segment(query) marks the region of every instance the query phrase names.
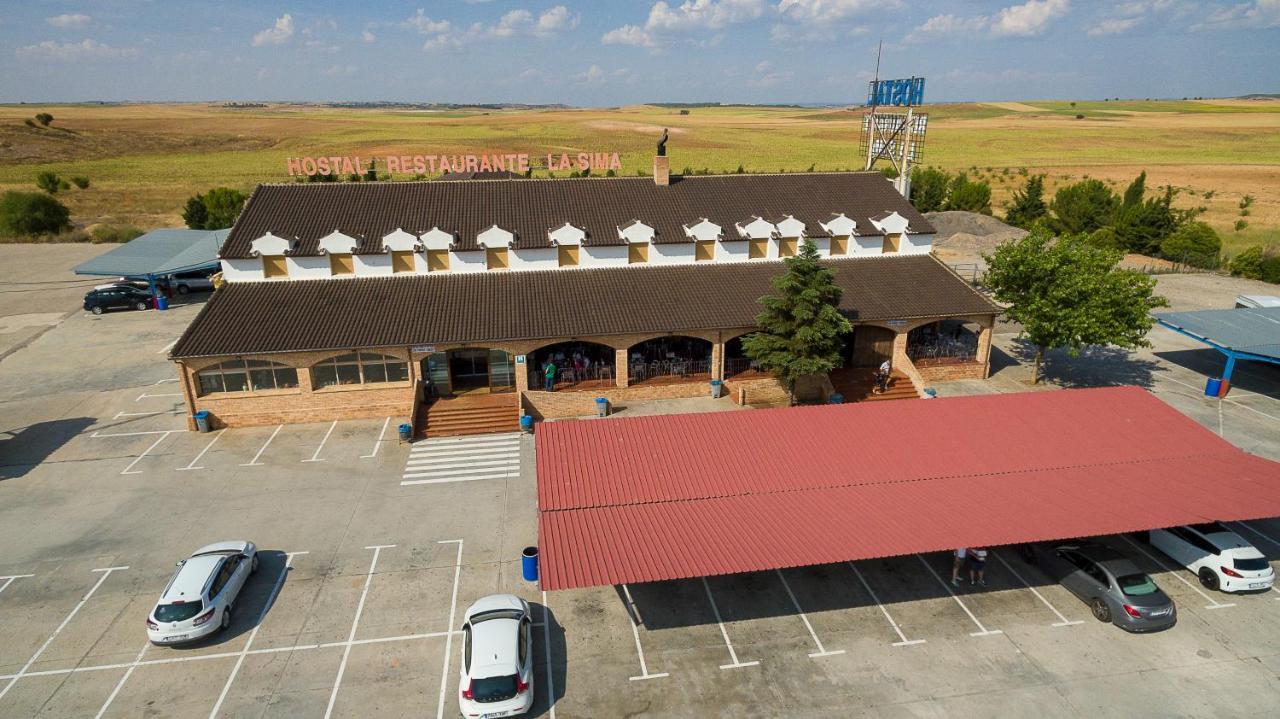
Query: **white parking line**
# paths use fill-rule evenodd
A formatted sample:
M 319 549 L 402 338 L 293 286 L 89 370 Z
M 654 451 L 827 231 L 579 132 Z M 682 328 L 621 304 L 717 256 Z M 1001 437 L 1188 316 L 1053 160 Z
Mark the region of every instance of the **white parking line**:
M 184 410 L 170 410 L 166 411 L 127 412 L 118 412 L 112 419 L 121 419 L 127 417 L 150 416 L 165 414 L 174 415 L 182 414 Z
M 145 398 L 170 397 L 182 397 L 181 393 L 166 393 L 150 394 L 144 392 L 135 399 L 135 402 L 138 402 Z
M 729 652 L 731 660 L 730 664 L 719 666 L 722 670 L 726 669 L 746 667 L 759 665 L 760 661 L 740 662 L 731 643 L 717 605 L 710 589 L 708 581 L 705 577 L 700 577 L 710 603 L 721 633 Z
M 161 443 L 165 439 L 176 430 L 165 431 L 145 450 L 137 457 L 120 473 L 121 475 L 136 474 L 140 474 L 142 471 L 134 471 L 133 467 L 145 457 Z
M 3 584 L 0 584 L 0 594 L 16 579 L 21 578 L 29 578 L 35 576 L 31 574 L 25 574 L 23 575 L 14 575 L 0 576 L 0 581 L 3 581 Z
M 0 690 L 0 700 L 4 697 L 20 677 L 25 676 L 31 667 L 47 649 L 54 640 L 87 602 L 103 583 L 113 572 L 128 569 L 127 566 L 114 567 L 94 569 L 93 572 L 101 572 L 102 576 L 97 581 L 88 591 L 54 631 L 31 657 L 17 674 L 11 676 L 4 688 Z
M 639 613 L 626 584 L 622 584 L 622 589 L 629 607 L 628 616 L 631 626 L 641 669 L 641 675 L 629 677 L 629 680 L 634 681 L 668 677 L 668 672 L 651 674 L 648 669 L 641 644 L 638 629 Z
M 150 645 L 149 641 L 145 643 L 132 664 L 118 682 L 95 716 L 95 719 L 101 719 L 111 704 L 117 696 L 138 665 Z
M 1235 603 L 1220 603 L 1215 599 L 1206 594 L 1188 580 L 1181 576 L 1182 568 L 1178 567 L 1171 570 L 1169 566 L 1148 552 L 1143 549 L 1135 542 L 1127 536 L 1120 536 L 1142 554 L 1150 559 L 1151 561 L 1167 571 L 1171 571 L 1171 575 L 1186 585 L 1206 600 L 1211 603 L 1204 608 L 1209 609 L 1217 609 L 1235 606 Z
M 326 461 L 319 457 L 320 452 L 322 451 L 338 421 L 334 420 L 325 434 L 320 444 L 313 455 L 311 459 L 302 460 L 302 462 L 313 462 Z
M 1272 415 L 1236 401 L 1228 397 L 1223 398 L 1219 398 L 1219 407 L 1223 403 L 1229 403 L 1237 407 L 1248 410 L 1255 413 L 1280 422 L 1280 416 Z M 1165 376 L 1164 378 L 1181 385 L 1201 392 L 1203 388 L 1181 381 L 1169 376 Z M 1265 395 L 1260 395 L 1254 394 L 1253 396 L 1267 397 Z
M 852 561 L 847 563 L 852 570 L 862 585 L 881 611 L 884 616 L 901 640 L 893 643 L 892 646 L 910 646 L 926 643 L 927 640 L 922 639 L 914 640 L 908 640 L 906 636 L 879 599 L 856 566 Z
M 172 432 L 182 430 L 157 430 L 155 431 L 144 431 L 121 433 L 115 433 L 103 434 L 98 431 L 96 431 L 89 436 L 92 438 L 109 438 L 122 437 L 164 434 L 168 434 Z
M 1004 633 L 1000 630 L 989 630 L 985 627 L 959 598 L 948 583 L 943 580 L 921 555 L 917 554 L 917 557 L 930 573 L 948 593 L 962 609 L 975 625 L 979 628 L 980 632 L 971 632 L 970 635 L 975 637 L 997 635 Z
M 543 631 L 547 681 L 548 686 L 547 697 L 550 719 L 556 719 L 556 705 L 554 677 L 550 639 L 550 621 L 549 608 L 546 591 L 542 591 L 543 620 L 542 625 Z
M 443 719 L 451 652 L 451 648 L 456 612 L 460 575 L 462 553 L 464 544 L 463 539 L 441 540 L 438 544 L 457 543 L 457 550 L 450 612 L 449 616 L 442 669 L 440 689 L 437 710 L 437 719 Z
M 838 655 L 847 653 L 843 649 L 830 651 L 826 650 L 816 633 L 784 576 L 779 569 L 775 569 L 775 572 L 781 581 L 786 592 L 798 614 L 815 643 L 818 649 L 818 652 L 807 654 L 811 658 L 815 658 Z
M 204 469 L 196 464 L 218 440 L 226 430 L 224 429 L 218 431 L 211 440 L 187 466 L 176 468 L 176 471 L 195 470 Z
M 258 460 L 271 443 L 282 428 L 283 424 L 277 426 L 265 443 L 258 451 L 253 458 L 250 463 L 241 464 L 240 466 L 262 466 L 262 463 L 259 463 Z
M 1047 607 L 1058 617 L 1060 621 L 1052 624 L 1053 627 L 1062 627 L 1083 624 L 1083 620 L 1069 620 L 1034 587 L 1025 579 L 1005 560 L 993 550 L 988 551 L 994 557 L 1016 578 L 1022 583 Z
M 292 561 L 295 556 L 310 554 L 305 551 L 286 553 L 286 562 L 269 596 L 257 618 L 253 629 L 247 641 L 242 649 L 224 686 L 217 700 L 210 713 L 210 719 L 216 716 L 226 697 L 232 684 L 238 673 L 259 631 L 267 613 L 273 605 L 278 596 L 286 577 L 290 570 Z
M 397 545 L 372 545 L 364 548 L 373 550 L 373 555 L 351 627 L 349 636 L 346 644 L 324 716 L 327 719 L 331 716 L 336 698 L 347 663 L 363 609 L 368 593 L 370 584 L 375 571 L 378 558 L 382 549 L 395 547 Z
M 387 417 L 384 422 L 376 440 L 370 453 L 366 455 L 361 455 L 361 458 L 375 458 L 379 450 L 392 417 Z

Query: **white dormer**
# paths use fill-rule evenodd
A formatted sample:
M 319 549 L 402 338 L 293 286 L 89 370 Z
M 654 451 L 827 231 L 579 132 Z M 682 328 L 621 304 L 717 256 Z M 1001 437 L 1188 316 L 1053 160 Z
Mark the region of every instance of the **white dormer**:
M 251 242 L 251 252 L 256 256 L 283 256 L 293 248 L 293 242 L 269 232 L 259 238 Z
M 358 243 L 357 239 L 335 230 L 335 231 L 318 240 L 319 249 L 325 254 L 331 255 L 340 254 L 352 254 Z
M 691 226 L 683 226 L 684 231 L 688 237 L 696 241 L 708 241 L 720 239 L 722 235 L 722 227 L 703 217 L 700 221 Z
M 872 225 L 885 234 L 903 234 L 908 232 L 908 220 L 895 211 L 876 219 L 871 219 Z
M 833 217 L 830 221 L 823 223 L 819 223 L 823 230 L 833 237 L 854 236 L 857 234 L 856 229 L 856 222 L 841 212 Z
M 477 234 L 477 243 L 488 249 L 509 248 L 514 240 L 514 234 L 495 225 Z
M 577 246 L 581 245 L 586 236 L 585 231 L 566 222 L 564 225 L 548 232 L 548 236 L 553 245 L 561 246 L 564 245 Z
M 784 219 L 777 223 L 776 227 L 780 236 L 786 238 L 801 238 L 805 236 L 806 226 L 804 222 L 798 220 L 791 215 L 787 215 Z
M 419 237 L 403 230 L 398 227 L 396 230 L 382 238 L 382 249 L 394 252 L 410 252 L 419 250 Z
M 771 223 L 757 216 L 750 222 L 746 224 L 738 223 L 736 225 L 737 230 L 741 236 L 750 239 L 771 239 L 777 235 L 778 231 L 778 227 Z
M 619 227 L 618 231 L 620 238 L 631 244 L 651 243 L 655 236 L 655 229 L 638 220 L 634 220 L 624 227 Z
M 456 239 L 453 234 L 442 230 L 434 226 L 431 230 L 423 234 L 420 239 L 427 250 L 447 250 L 451 248 Z

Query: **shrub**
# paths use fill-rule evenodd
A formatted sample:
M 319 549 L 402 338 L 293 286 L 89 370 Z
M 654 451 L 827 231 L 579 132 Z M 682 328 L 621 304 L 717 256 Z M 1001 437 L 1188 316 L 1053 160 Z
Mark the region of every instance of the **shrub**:
M 184 208 L 183 217 L 189 228 L 196 229 L 222 229 L 232 227 L 242 209 L 246 199 L 243 193 L 231 188 L 219 187 L 189 198 Z
M 35 120 L 43 126 L 49 126 L 53 122 L 54 118 L 52 115 L 46 112 L 35 114 Z
M 1204 222 L 1195 221 L 1185 223 L 1162 241 L 1160 251 L 1164 258 L 1203 268 L 1214 268 L 1218 266 L 1218 260 L 1221 250 L 1221 241 L 1214 229 Z
M 891 166 L 888 166 L 880 168 L 879 172 L 885 177 L 889 179 L 896 179 L 899 175 L 899 171 L 895 168 Z
M 55 194 L 61 189 L 62 181 L 56 173 L 46 170 L 37 174 L 35 182 L 36 186 L 48 193 Z
M 1264 259 L 1261 265 L 1261 280 L 1272 283 L 1280 284 L 1280 254 L 1276 254 Z
M 1229 270 L 1232 275 L 1252 279 L 1260 279 L 1262 275 L 1262 266 L 1265 259 L 1264 248 L 1260 245 L 1254 245 L 1245 249 L 1232 258 L 1229 264 Z
M 1053 227 L 1059 234 L 1089 234 L 1109 223 L 1120 201 L 1105 183 L 1095 179 L 1088 179 L 1074 184 L 1061 187 L 1056 191 L 1050 206 L 1053 216 Z
M 1081 114 L 1076 114 L 1074 119 L 1080 120 L 1085 118 L 1085 115 Z
M 1095 247 L 1113 250 L 1122 249 L 1122 242 L 1120 237 L 1113 228 L 1107 227 L 1102 227 L 1086 236 L 1086 242 Z
M 1249 225 L 1248 221 L 1241 219 L 1237 219 L 1234 224 L 1234 230 L 1238 232 L 1246 229 Z
M 97 225 L 90 233 L 93 243 L 123 243 L 128 242 L 144 234 L 143 230 L 131 225 Z
M 87 189 L 90 185 L 90 181 L 87 177 L 81 176 L 74 176 L 69 180 L 79 189 Z
M 952 180 L 947 200 L 944 209 L 974 212 L 990 215 L 992 211 L 990 186 L 984 182 L 971 182 L 962 172 Z
M 946 198 L 949 178 L 944 171 L 934 168 L 917 168 L 912 169 L 910 196 L 911 201 L 919 212 L 930 212 L 942 210 Z
M 67 208 L 50 195 L 41 193 L 10 191 L 0 196 L 0 233 L 12 235 L 24 235 L 29 236 L 47 233 L 58 233 L 70 228 L 70 214 Z

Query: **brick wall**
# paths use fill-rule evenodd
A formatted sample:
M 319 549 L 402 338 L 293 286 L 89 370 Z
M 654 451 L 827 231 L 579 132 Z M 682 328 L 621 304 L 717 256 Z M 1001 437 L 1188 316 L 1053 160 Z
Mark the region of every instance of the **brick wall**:
M 741 405 L 757 407 L 789 406 L 790 399 L 783 384 L 776 379 L 772 377 L 742 380 L 725 380 L 725 387 L 733 401 Z
M 973 361 L 968 362 L 921 367 L 917 365 L 917 371 L 926 383 L 934 383 L 958 380 L 973 379 L 985 379 L 987 371 L 986 364 L 981 362 Z
M 598 397 L 607 397 L 613 407 L 624 407 L 628 401 L 637 401 L 661 399 L 672 399 L 709 396 L 710 386 L 704 382 L 691 382 L 680 384 L 626 387 L 581 391 L 562 391 L 558 392 L 526 391 L 522 396 L 524 412 L 538 419 L 557 419 L 573 417 L 594 416 L 596 412 L 594 399 Z
M 197 409 L 211 411 L 214 428 L 285 424 L 365 418 L 394 417 L 398 422 L 409 421 L 413 403 L 413 388 L 397 382 L 398 386 L 378 389 L 337 389 L 314 392 L 294 392 L 282 391 L 278 393 L 217 398 L 197 397 L 196 402 Z

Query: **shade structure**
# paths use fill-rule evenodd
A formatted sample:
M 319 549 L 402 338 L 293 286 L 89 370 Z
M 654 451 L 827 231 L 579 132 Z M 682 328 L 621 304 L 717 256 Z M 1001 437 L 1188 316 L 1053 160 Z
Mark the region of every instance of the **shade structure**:
M 1237 353 L 1246 358 L 1280 362 L 1280 307 L 1266 308 L 1243 308 L 1165 313 L 1155 315 L 1160 324 L 1192 337 L 1226 353 Z
M 161 276 L 176 272 L 216 267 L 219 263 L 218 250 L 230 230 L 198 230 L 165 228 L 154 230 L 81 264 L 73 269 L 76 274 L 89 275 L 134 277 Z
M 1241 451 L 1138 387 L 1119 387 L 891 402 L 552 423 L 542 424 L 537 435 L 538 500 L 543 587 L 550 590 L 728 574 L 968 547 L 995 546 L 1142 530 L 1210 520 L 1246 520 L 1280 515 L 1280 464 Z

